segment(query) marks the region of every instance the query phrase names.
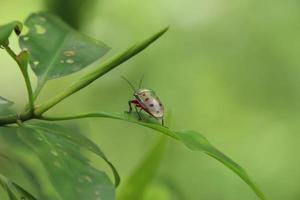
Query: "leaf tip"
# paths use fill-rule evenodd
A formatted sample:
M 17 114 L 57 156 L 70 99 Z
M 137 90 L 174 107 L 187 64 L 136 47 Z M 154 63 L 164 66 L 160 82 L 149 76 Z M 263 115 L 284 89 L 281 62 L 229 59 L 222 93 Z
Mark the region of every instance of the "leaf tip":
M 157 36 L 158 37 L 159 37 L 166 33 L 170 28 L 170 26 L 167 26 L 161 30 L 156 34 Z

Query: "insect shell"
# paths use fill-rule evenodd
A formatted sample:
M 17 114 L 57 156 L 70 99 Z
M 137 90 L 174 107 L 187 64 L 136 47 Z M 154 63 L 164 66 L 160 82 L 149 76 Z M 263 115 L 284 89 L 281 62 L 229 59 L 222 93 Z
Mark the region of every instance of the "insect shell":
M 138 105 L 142 106 L 142 109 L 154 117 L 158 119 L 162 119 L 164 115 L 164 108 L 161 102 L 153 90 L 147 89 L 138 89 L 134 94 L 135 97 L 139 104 Z
M 141 110 L 142 110 L 146 112 L 158 120 L 161 121 L 162 125 L 164 125 L 164 119 L 163 121 L 164 113 L 164 107 L 160 100 L 152 89 L 141 89 L 136 90 L 133 86 L 128 80 L 123 77 L 130 85 L 134 91 L 134 95 L 135 99 L 129 101 L 129 112 L 133 111 L 131 105 L 133 104 L 134 105 L 138 115 L 141 120 L 142 118 L 140 114 Z M 142 79 L 141 79 L 139 87 L 141 87 L 141 85 Z M 139 112 L 138 110 L 139 107 Z

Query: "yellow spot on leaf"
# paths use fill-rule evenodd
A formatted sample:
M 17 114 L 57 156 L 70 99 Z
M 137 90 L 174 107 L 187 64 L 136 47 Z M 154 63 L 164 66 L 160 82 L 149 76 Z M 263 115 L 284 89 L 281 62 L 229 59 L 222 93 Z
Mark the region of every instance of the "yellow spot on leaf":
M 38 24 L 34 25 L 34 26 L 36 30 L 37 34 L 44 34 L 46 31 L 46 29 L 42 26 Z
M 58 156 L 58 153 L 54 150 L 51 151 L 51 152 L 54 156 Z
M 87 182 L 92 183 L 92 180 L 90 176 L 85 176 L 83 177 Z
M 39 63 L 39 61 L 34 61 L 33 63 L 36 67 Z
M 75 63 L 74 62 L 74 60 L 70 59 L 68 59 L 67 58 L 66 63 L 71 64 Z
M 67 50 L 69 51 L 64 51 L 64 53 L 63 54 L 68 57 L 76 55 L 75 54 L 75 52 L 71 50 Z

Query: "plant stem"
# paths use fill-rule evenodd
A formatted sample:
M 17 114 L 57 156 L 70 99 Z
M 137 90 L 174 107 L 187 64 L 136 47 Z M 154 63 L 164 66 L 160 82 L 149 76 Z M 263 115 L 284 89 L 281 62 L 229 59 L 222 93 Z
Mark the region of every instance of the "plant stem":
M 146 48 L 161 36 L 168 30 L 168 27 L 167 27 L 145 40 L 139 43 L 138 43 L 127 50 L 109 59 L 101 65 L 99 67 L 83 77 L 78 81 L 64 91 L 53 98 L 44 103 L 44 104 L 37 106 L 35 113 L 38 117 L 44 113 L 63 100 L 73 94 L 92 83 L 94 81 L 108 72 L 121 64 L 137 54 Z
M 17 56 L 11 48 L 7 45 L 6 45 L 4 46 L 3 46 L 7 53 L 15 60 L 19 67 L 19 59 L 18 61 Z
M 34 112 L 34 99 L 33 92 L 30 80 L 28 73 L 28 71 L 26 70 L 24 70 L 23 75 L 25 81 L 28 94 L 29 108 L 31 112 Z
M 76 119 L 91 118 L 107 118 L 122 119 L 122 116 L 117 114 L 113 115 L 109 113 L 101 112 L 97 112 L 99 113 L 87 113 L 81 114 L 70 116 L 64 116 L 54 117 L 42 116 L 38 118 L 44 120 L 49 121 L 63 121 Z
M 19 115 L 13 114 L 8 116 L 2 117 L 0 117 L 0 126 L 16 123 L 17 123 L 18 120 L 25 121 L 36 118 L 33 114 L 32 112 L 27 112 L 29 111 L 25 112 Z
M 150 119 L 149 123 L 145 121 L 135 120 L 137 119 L 125 116 L 124 117 L 124 113 L 112 113 L 102 112 L 99 112 L 95 113 L 85 113 L 71 116 L 57 117 L 39 116 L 38 119 L 48 121 L 62 121 L 78 119 L 91 118 L 104 118 L 115 119 L 124 121 L 141 125 L 147 127 L 151 129 L 157 130 L 159 128 L 161 132 L 173 138 L 178 140 L 179 139 L 177 135 L 175 135 L 169 128 L 159 125 L 161 124 L 157 124 L 153 123 Z
M 7 45 L 4 47 L 8 54 L 15 60 L 18 65 L 20 69 L 22 74 L 25 81 L 26 86 L 28 95 L 29 108 L 30 112 L 33 112 L 34 110 L 34 101 L 32 88 L 30 79 L 28 73 L 27 67 L 28 63 L 28 53 L 24 51 L 22 52 L 21 53 L 19 56 L 15 54 L 13 50 Z

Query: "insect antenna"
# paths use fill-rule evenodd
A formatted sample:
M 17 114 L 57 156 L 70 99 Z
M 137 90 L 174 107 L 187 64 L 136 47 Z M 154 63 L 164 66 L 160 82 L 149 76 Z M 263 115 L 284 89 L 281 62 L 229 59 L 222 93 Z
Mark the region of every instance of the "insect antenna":
M 139 85 L 139 89 L 141 89 L 142 83 L 144 78 L 144 74 L 143 74 L 140 80 Z
M 123 76 L 120 77 L 127 82 L 133 91 L 134 93 L 136 90 L 136 89 L 133 85 L 128 79 Z

